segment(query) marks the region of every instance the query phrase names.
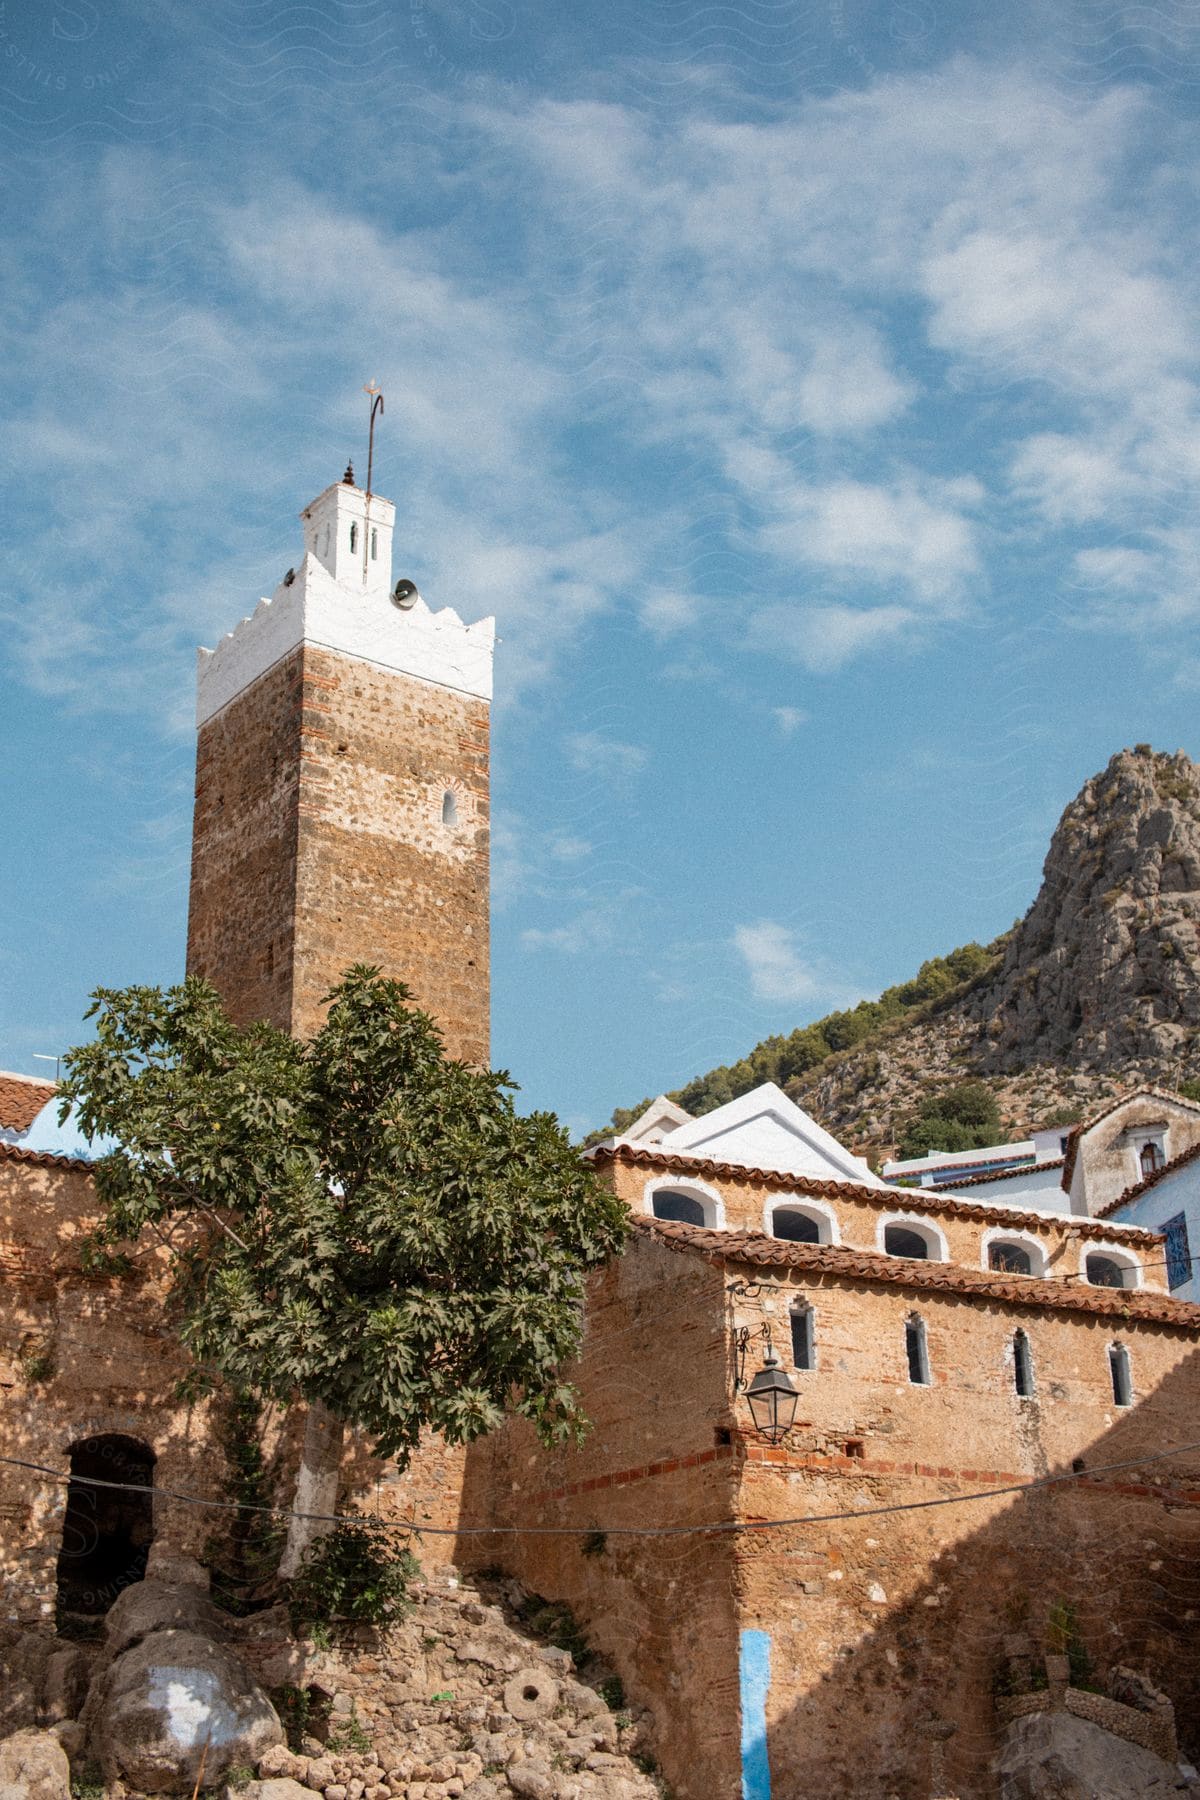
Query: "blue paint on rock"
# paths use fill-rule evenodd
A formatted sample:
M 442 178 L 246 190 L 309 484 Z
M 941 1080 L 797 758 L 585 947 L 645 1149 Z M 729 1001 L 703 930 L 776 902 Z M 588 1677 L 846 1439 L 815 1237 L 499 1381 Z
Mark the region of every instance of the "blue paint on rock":
M 770 1800 L 771 1787 L 767 1742 L 766 1705 L 770 1682 L 770 1636 L 764 1630 L 746 1629 L 740 1635 L 740 1680 L 742 1791 L 743 1800 Z

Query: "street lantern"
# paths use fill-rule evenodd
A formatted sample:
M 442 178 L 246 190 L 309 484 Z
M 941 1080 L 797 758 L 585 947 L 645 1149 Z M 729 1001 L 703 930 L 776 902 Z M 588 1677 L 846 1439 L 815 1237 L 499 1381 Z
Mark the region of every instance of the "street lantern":
M 781 1366 L 769 1342 L 764 1353 L 763 1366 L 754 1376 L 747 1390 L 747 1400 L 757 1432 L 771 1443 L 776 1443 L 789 1431 L 794 1422 L 799 1393 Z

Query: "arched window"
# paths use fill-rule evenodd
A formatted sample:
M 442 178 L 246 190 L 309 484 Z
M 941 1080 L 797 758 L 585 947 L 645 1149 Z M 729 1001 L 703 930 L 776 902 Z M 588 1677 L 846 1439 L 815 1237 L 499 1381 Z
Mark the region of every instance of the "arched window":
M 925 1236 L 920 1232 L 910 1227 L 896 1224 L 891 1224 L 886 1227 L 884 1235 L 884 1245 L 886 1253 L 891 1256 L 918 1260 L 930 1258 L 930 1246 Z
M 455 794 L 448 790 L 444 792 L 442 804 L 442 824 L 447 827 L 456 827 L 459 823 L 457 802 Z
M 909 1383 L 915 1385 L 932 1385 L 932 1380 L 928 1355 L 926 1328 L 923 1320 L 915 1313 L 905 1321 L 905 1344 Z
M 1033 1273 L 1031 1253 L 1023 1246 L 1016 1243 L 1004 1241 L 993 1241 L 988 1248 L 988 1266 L 992 1271 L 1028 1275 Z
M 652 1200 L 653 1216 L 658 1219 L 702 1226 L 706 1223 L 704 1203 L 691 1194 L 660 1188 L 654 1192 Z
M 371 560 L 377 560 L 377 529 L 372 527 L 370 537 L 370 556 Z
M 786 1241 L 813 1244 L 822 1243 L 822 1223 L 819 1218 L 795 1206 L 781 1205 L 774 1208 L 771 1215 L 771 1231 L 773 1236 Z
M 1086 1279 L 1090 1285 L 1113 1288 L 1122 1288 L 1134 1285 L 1132 1271 L 1128 1266 L 1105 1254 L 1093 1253 L 1086 1256 L 1085 1267 Z
M 148 1551 L 153 1538 L 153 1486 L 155 1455 L 145 1443 L 118 1433 L 84 1439 L 71 1447 L 68 1489 L 61 1547 L 57 1563 L 58 1610 L 60 1622 L 71 1616 L 93 1619 L 107 1612 L 122 1589 L 144 1578 Z
M 357 544 L 357 540 L 358 530 L 357 523 L 352 521 L 350 525 L 349 540 L 349 545 L 351 553 L 355 552 Z
M 1023 1398 L 1032 1397 L 1034 1393 L 1032 1358 L 1029 1340 L 1024 1330 L 1018 1328 L 1013 1336 L 1013 1365 L 1015 1390 L 1018 1396 Z
M 1154 1140 L 1147 1140 L 1142 1146 L 1139 1159 L 1141 1172 L 1143 1179 L 1156 1173 L 1163 1165 L 1165 1160 L 1163 1151 L 1160 1144 Z
M 1114 1344 L 1109 1347 L 1108 1353 L 1113 1399 L 1115 1405 L 1119 1407 L 1128 1407 L 1133 1401 L 1130 1360 L 1128 1351 L 1123 1345 Z
M 792 1365 L 798 1370 L 810 1370 L 815 1368 L 815 1317 L 813 1308 L 807 1303 L 801 1302 L 793 1305 L 791 1312 Z

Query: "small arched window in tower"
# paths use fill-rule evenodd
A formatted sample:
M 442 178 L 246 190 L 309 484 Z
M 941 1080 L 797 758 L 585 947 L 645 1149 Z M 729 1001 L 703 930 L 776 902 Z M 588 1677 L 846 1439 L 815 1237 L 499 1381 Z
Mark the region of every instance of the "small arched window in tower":
M 1151 1139 L 1146 1141 L 1142 1147 L 1139 1160 L 1142 1178 L 1146 1178 L 1156 1173 L 1164 1164 L 1165 1158 L 1160 1142 Z
M 1031 1349 L 1027 1335 L 1023 1329 L 1016 1329 L 1013 1340 L 1013 1359 L 1014 1385 L 1017 1396 L 1024 1398 L 1033 1397 L 1034 1391 Z
M 926 1330 L 924 1322 L 919 1316 L 914 1314 L 905 1321 L 905 1341 L 909 1382 L 914 1385 L 932 1385 L 928 1354 Z
M 446 790 L 443 795 L 442 806 L 442 825 L 449 828 L 456 827 L 459 823 L 457 800 L 452 790 Z
M 697 1198 L 685 1193 L 668 1190 L 658 1190 L 653 1195 L 652 1204 L 653 1216 L 661 1220 L 687 1223 L 702 1226 L 706 1224 L 704 1204 Z
M 377 529 L 372 527 L 370 537 L 370 557 L 372 561 L 377 560 Z
M 1108 1354 L 1114 1405 L 1127 1408 L 1132 1402 L 1132 1387 L 1130 1361 L 1128 1350 L 1122 1345 L 1114 1344 L 1109 1347 Z
M 799 1301 L 792 1306 L 790 1318 L 793 1366 L 798 1370 L 810 1370 L 815 1368 L 815 1316 L 812 1306 Z
M 349 540 L 349 545 L 352 555 L 355 551 L 357 546 L 358 528 L 356 522 L 352 521 L 350 525 Z

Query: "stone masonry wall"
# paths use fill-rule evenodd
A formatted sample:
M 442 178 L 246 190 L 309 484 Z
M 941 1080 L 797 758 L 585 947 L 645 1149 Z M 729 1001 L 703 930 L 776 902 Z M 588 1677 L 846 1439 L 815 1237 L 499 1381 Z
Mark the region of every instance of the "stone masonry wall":
M 213 981 L 233 1018 L 240 1023 L 262 1018 L 285 1030 L 291 1021 L 303 655 L 298 651 L 275 666 L 203 725 L 198 735 L 186 968 Z
M 202 726 L 199 734 L 187 968 L 212 980 L 239 1022 L 262 1017 L 303 1037 L 318 1028 L 324 995 L 353 961 L 371 962 L 409 983 L 418 1002 L 434 1013 L 451 1053 L 481 1063 L 488 1055 L 489 931 L 488 707 L 484 702 L 307 644 L 271 669 Z M 457 823 L 443 823 L 445 795 L 452 795 Z
M 1095 1665 L 1131 1659 L 1187 1709 L 1200 1672 L 1186 1605 L 1195 1598 L 1194 1558 L 1200 1543 L 1200 1460 L 1105 1473 L 1102 1466 L 1193 1441 L 1200 1372 L 1196 1333 L 1129 1321 L 1115 1334 L 1110 1320 L 880 1288 L 825 1278 L 783 1281 L 781 1291 L 740 1303 L 734 1320 L 754 1326 L 765 1312 L 783 1349 L 791 1300 L 798 1295 L 815 1308 L 816 1369 L 790 1371 L 801 1397 L 787 1447 L 771 1448 L 745 1429 L 737 1515 L 744 1520 L 808 1518 L 812 1523 L 738 1534 L 736 1575 L 740 1622 L 770 1635 L 772 1675 L 767 1717 L 773 1779 L 781 1793 L 925 1800 L 931 1739 L 921 1729 L 933 1715 L 957 1726 L 948 1751 L 953 1791 L 970 1800 L 990 1795 L 991 1682 L 1003 1635 L 1021 1626 L 1044 1642 L 1053 1605 L 1073 1606 Z M 932 1383 L 922 1387 L 908 1381 L 903 1322 L 914 1310 L 925 1321 Z M 1106 1350 L 1116 1334 L 1130 1351 L 1137 1405 L 1114 1407 Z M 1084 1469 L 1065 1486 L 929 1508 L 918 1504 L 1022 1484 L 1070 1471 L 1078 1458 Z M 1030 1339 L 1036 1394 L 1025 1400 L 1014 1392 L 1012 1338 L 1019 1325 Z M 845 1514 L 913 1503 L 919 1510 L 852 1519 Z
M 641 1537 L 638 1528 L 727 1519 L 731 1516 L 733 1460 L 729 1354 L 722 1326 L 721 1273 L 653 1246 L 640 1246 L 590 1282 L 583 1353 L 571 1376 L 581 1393 L 592 1428 L 581 1446 L 557 1451 L 542 1450 L 529 1427 L 514 1423 L 473 1449 L 468 1458 L 464 1519 L 477 1524 L 486 1505 L 496 1526 L 565 1529 L 565 1535 L 514 1535 L 461 1539 L 458 1559 L 469 1567 L 501 1566 L 539 1595 L 571 1605 L 590 1643 L 617 1667 L 632 1705 L 649 1705 L 656 1715 L 656 1754 L 679 1800 L 730 1800 L 739 1793 L 738 1678 L 730 1538 L 726 1534 Z
M 370 961 L 405 981 L 441 1026 L 450 1053 L 477 1064 L 487 1061 L 489 1042 L 489 711 L 486 702 L 306 645 L 304 659 L 294 981 L 291 1030 L 307 1036 L 320 1021 L 322 996 L 352 961 Z M 452 795 L 457 823 L 443 823 L 445 795 Z

